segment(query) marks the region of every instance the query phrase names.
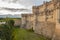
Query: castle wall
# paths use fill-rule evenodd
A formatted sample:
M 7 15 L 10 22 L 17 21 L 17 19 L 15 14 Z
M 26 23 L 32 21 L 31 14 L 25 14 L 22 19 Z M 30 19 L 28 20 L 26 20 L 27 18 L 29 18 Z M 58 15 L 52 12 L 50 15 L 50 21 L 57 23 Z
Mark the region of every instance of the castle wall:
M 39 6 L 41 7 L 37 6 L 38 7 L 39 7 L 38 11 L 37 11 L 34 13 L 36 17 L 35 22 L 35 28 L 34 26 L 35 30 L 33 31 L 36 31 L 34 32 L 42 35 L 46 37 L 52 38 L 55 31 L 56 25 L 56 16 L 55 18 L 56 14 L 56 10 L 54 11 L 53 7 L 55 6 L 51 3 L 50 5 L 47 4 L 43 5 Z M 47 7 L 47 8 L 46 9 L 46 7 Z M 47 10 L 47 11 L 46 12 L 46 10 Z
M 56 18 L 56 27 L 55 32 L 55 36 L 54 40 L 60 40 L 60 21 L 59 23 L 60 19 L 60 9 L 57 9 L 58 13 L 57 11 Z
M 26 26 L 26 21 L 27 17 L 26 19 L 26 14 L 22 14 L 21 24 L 21 28 L 25 28 Z
M 31 29 L 31 19 L 30 14 L 27 14 L 27 18 L 26 29 Z
M 52 38 L 55 30 L 55 26 L 56 26 L 54 19 L 55 21 L 55 18 L 49 18 L 53 16 L 54 17 L 56 15 L 49 15 L 47 20 L 46 22 L 46 17 L 44 13 L 40 15 L 39 13 L 36 17 L 38 18 L 36 19 L 37 21 L 35 24 L 35 31 L 34 29 L 35 33 L 36 33 L 40 34 L 46 37 Z
M 33 6 L 32 10 L 33 8 L 32 12 L 33 10 L 33 14 L 29 14 L 23 15 L 22 20 L 23 27 L 27 29 L 31 29 L 33 26 L 33 30 L 36 32 L 34 33 L 40 34 L 46 37 L 51 38 L 53 39 L 51 40 L 60 40 L 60 30 L 59 32 L 60 28 L 60 21 L 59 23 L 60 17 L 60 10 L 59 6 L 60 8 L 59 3 L 56 3 L 51 1 L 49 2 L 45 2 L 43 5 L 39 6 Z
M 35 33 L 37 33 L 42 35 L 46 37 L 52 38 L 54 30 L 55 30 L 55 24 L 53 23 L 48 22 L 50 23 L 42 22 L 40 22 L 39 25 L 38 24 L 36 28 L 35 26 Z
M 34 25 L 33 21 L 34 23 L 34 15 L 32 14 L 23 14 L 25 15 L 21 15 L 23 16 L 22 19 L 22 24 L 23 28 L 28 29 L 34 28 L 33 27 Z

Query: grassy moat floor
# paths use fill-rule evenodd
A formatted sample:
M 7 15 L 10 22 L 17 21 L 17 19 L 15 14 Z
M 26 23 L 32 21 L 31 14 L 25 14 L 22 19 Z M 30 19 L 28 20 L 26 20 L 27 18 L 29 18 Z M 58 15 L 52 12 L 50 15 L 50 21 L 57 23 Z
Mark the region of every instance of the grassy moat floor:
M 38 35 L 33 32 L 28 31 L 24 29 L 14 29 L 13 36 L 14 34 L 13 40 L 49 40 L 46 38 Z

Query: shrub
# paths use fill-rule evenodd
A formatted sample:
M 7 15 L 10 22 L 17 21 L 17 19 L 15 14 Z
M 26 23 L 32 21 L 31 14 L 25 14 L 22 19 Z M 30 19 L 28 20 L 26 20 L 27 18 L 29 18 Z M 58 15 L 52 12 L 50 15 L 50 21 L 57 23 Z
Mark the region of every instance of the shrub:
M 12 26 L 14 26 L 14 20 L 8 20 L 7 23 L 7 25 Z
M 0 25 L 1 30 L 0 31 L 0 38 L 3 40 L 3 39 L 6 40 L 12 40 L 12 37 L 13 27 L 6 25 Z

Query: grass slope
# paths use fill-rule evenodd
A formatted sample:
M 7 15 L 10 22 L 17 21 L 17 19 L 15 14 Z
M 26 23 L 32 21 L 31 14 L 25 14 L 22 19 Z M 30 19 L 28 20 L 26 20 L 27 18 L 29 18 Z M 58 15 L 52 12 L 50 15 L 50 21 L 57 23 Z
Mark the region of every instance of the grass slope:
M 36 34 L 32 32 L 26 31 L 28 30 L 20 29 L 15 29 L 13 33 L 14 37 L 13 36 L 13 40 L 47 40 L 47 39 L 41 36 L 39 36 Z

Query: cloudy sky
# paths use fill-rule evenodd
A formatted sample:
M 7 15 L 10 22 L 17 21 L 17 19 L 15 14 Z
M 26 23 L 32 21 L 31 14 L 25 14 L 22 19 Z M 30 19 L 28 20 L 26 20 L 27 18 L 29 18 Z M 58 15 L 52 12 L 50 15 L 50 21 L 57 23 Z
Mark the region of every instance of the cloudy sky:
M 27 13 L 31 12 L 33 4 L 34 5 L 40 5 L 44 2 L 42 1 L 51 1 L 49 0 L 0 0 L 0 15 L 5 14 L 16 14 Z

